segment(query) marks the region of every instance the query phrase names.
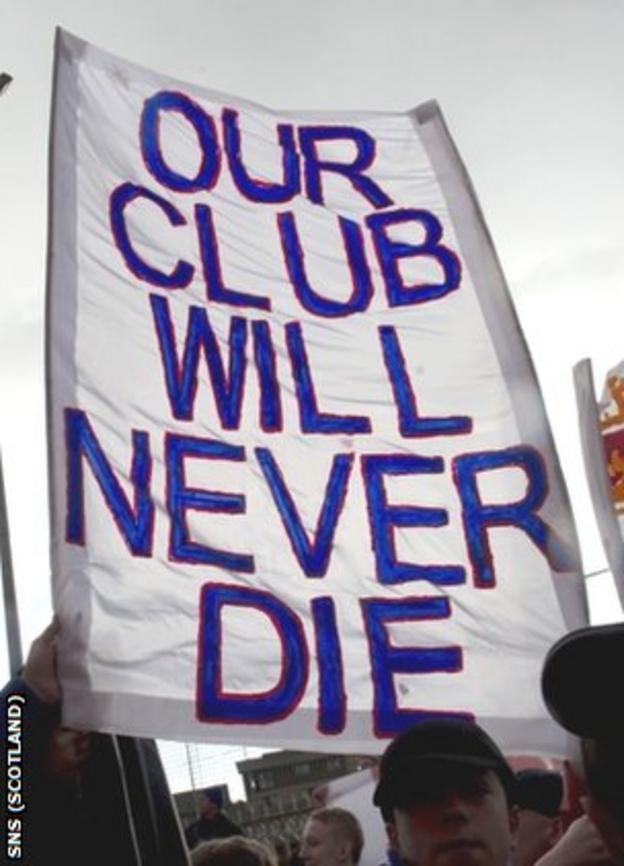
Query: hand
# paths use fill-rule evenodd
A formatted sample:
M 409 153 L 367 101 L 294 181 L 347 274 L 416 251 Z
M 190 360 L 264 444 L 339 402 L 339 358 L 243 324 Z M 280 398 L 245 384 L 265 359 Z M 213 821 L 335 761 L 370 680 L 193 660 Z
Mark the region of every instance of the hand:
M 546 854 L 536 862 L 535 866 L 594 866 L 594 864 L 607 864 L 611 862 L 609 853 L 596 827 L 586 814 L 571 823 L 558 843 Z
M 23 673 L 23 679 L 31 689 L 43 702 L 51 704 L 59 703 L 61 699 L 61 689 L 57 671 L 57 650 L 56 643 L 59 630 L 59 623 L 56 616 L 50 624 L 32 643 Z
M 48 747 L 47 766 L 49 772 L 57 778 L 72 781 L 78 776 L 89 755 L 90 739 L 89 734 L 62 727 L 57 727 L 52 731 Z

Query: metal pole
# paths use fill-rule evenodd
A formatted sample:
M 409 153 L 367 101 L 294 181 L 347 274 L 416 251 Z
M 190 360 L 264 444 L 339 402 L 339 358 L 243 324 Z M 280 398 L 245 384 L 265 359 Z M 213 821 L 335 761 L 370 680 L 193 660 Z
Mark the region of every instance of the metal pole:
M 15 676 L 22 666 L 23 661 L 19 625 L 19 619 L 14 584 L 8 520 L 2 465 L 2 458 L 0 453 L 0 566 L 2 581 L 5 621 L 10 670 L 11 676 Z M 5 72 L 0 72 L 0 96 L 5 92 L 13 80 L 11 75 Z
M 194 811 L 197 821 L 200 817 L 198 803 L 196 795 L 197 791 L 190 748 L 189 743 L 184 743 L 185 747 L 188 769 L 193 795 L 193 803 Z
M 11 676 L 15 676 L 23 665 L 23 661 L 18 611 L 13 574 L 8 518 L 1 453 L 0 454 L 0 566 L 2 574 L 2 581 L 5 623 Z

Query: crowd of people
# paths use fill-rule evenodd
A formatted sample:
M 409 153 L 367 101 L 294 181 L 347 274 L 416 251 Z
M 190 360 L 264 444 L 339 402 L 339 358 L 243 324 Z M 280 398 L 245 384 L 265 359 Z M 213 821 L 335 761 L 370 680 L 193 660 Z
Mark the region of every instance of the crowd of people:
M 581 788 L 582 815 L 562 810 L 566 791 L 561 773 L 540 768 L 526 769 L 515 774 L 500 748 L 478 724 L 458 718 L 436 718 L 421 722 L 395 737 L 381 757 L 373 800 L 386 826 L 387 866 L 624 866 L 624 706 L 617 690 L 619 666 L 624 655 L 624 625 L 585 628 L 565 636 L 549 651 L 542 674 L 543 697 L 553 718 L 580 741 L 581 763 L 571 770 Z M 89 863 L 136 863 L 116 838 L 124 835 L 123 818 L 111 823 L 114 804 L 108 796 L 116 792 L 114 773 L 103 788 L 100 774 L 90 797 L 87 767 L 95 753 L 106 751 L 104 735 L 86 735 L 62 729 L 58 712 L 61 695 L 55 668 L 56 624 L 52 625 L 33 645 L 23 673 L 2 691 L 6 719 L 10 702 L 22 697 L 26 715 L 20 747 L 33 750 L 22 758 L 31 829 L 36 825 L 37 838 L 28 840 L 27 856 L 14 857 L 29 864 L 84 863 L 86 850 L 93 851 L 93 838 L 101 840 Z M 341 808 L 328 806 L 311 813 L 298 844 L 291 847 L 277 841 L 273 849 L 247 837 L 223 812 L 218 793 L 209 788 L 203 795 L 200 818 L 185 830 L 191 866 L 358 866 L 367 837 L 356 816 Z M 9 766 L 10 734 L 6 737 L 4 767 Z M 151 772 L 156 789 L 161 783 L 157 768 Z

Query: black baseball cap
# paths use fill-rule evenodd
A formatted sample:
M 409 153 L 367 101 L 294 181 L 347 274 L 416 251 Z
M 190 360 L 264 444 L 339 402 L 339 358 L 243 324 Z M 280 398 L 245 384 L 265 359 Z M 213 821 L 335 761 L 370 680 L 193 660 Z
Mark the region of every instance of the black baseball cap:
M 560 773 L 539 768 L 527 768 L 516 773 L 516 803 L 520 808 L 529 809 L 549 818 L 554 818 L 559 815 L 564 789 L 562 777 Z
M 565 635 L 548 652 L 542 672 L 542 691 L 547 708 L 555 720 L 568 731 L 577 735 L 594 739 L 606 736 L 621 735 L 624 725 L 624 703 L 621 698 L 620 689 L 624 667 L 624 624 L 620 624 L 583 628 Z
M 389 818 L 394 807 L 405 807 L 426 792 L 428 784 L 439 779 L 441 771 L 446 779 L 452 781 L 454 775 L 459 776 L 474 768 L 494 771 L 503 785 L 509 803 L 513 803 L 515 798 L 515 776 L 500 749 L 484 730 L 475 723 L 458 719 L 436 719 L 422 722 L 396 737 L 387 748 L 381 759 L 379 770 L 379 779 L 372 802 L 381 809 L 384 818 Z

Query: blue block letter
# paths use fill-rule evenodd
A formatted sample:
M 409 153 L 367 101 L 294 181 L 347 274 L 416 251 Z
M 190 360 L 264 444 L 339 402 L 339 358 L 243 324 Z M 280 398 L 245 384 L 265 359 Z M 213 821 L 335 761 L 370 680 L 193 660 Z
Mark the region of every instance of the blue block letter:
M 377 209 L 393 204 L 392 199 L 372 180 L 363 173 L 374 162 L 376 145 L 375 140 L 370 134 L 359 128 L 344 126 L 302 126 L 299 130 L 301 148 L 305 161 L 305 174 L 307 197 L 316 204 L 324 204 L 324 200 L 321 182 L 321 173 L 325 171 L 341 175 L 347 179 L 355 190 Z M 351 141 L 355 146 L 357 156 L 350 162 L 338 162 L 319 159 L 316 148 L 317 143 L 326 141 Z
M 459 456 L 453 462 L 453 477 L 461 499 L 463 522 L 469 554 L 473 567 L 473 579 L 476 587 L 488 588 L 496 586 L 496 574 L 488 534 L 489 527 L 513 526 L 523 531 L 544 554 L 554 571 L 570 571 L 575 569 L 574 557 L 552 530 L 537 514 L 548 494 L 548 483 L 545 465 L 539 452 L 528 446 L 518 446 L 500 451 L 481 452 Z M 516 502 L 487 505 L 481 501 L 477 480 L 480 472 L 516 467 L 526 475 L 527 489 L 523 498 Z
M 362 416 L 341 416 L 329 413 L 323 413 L 319 411 L 302 332 L 301 325 L 297 322 L 291 322 L 286 325 L 285 329 L 287 346 L 290 358 L 299 410 L 301 432 L 308 433 L 335 434 L 341 433 L 350 434 L 371 433 L 371 423 L 368 417 Z
M 183 93 L 165 91 L 161 91 L 145 101 L 140 128 L 140 138 L 143 157 L 146 167 L 159 183 L 174 191 L 188 193 L 211 189 L 218 177 L 220 166 L 220 154 L 214 121 L 200 106 Z M 189 178 L 170 168 L 162 154 L 160 146 L 160 119 L 161 113 L 173 112 L 182 116 L 191 126 L 201 150 L 201 161 L 195 177 Z
M 342 511 L 353 461 L 353 455 L 335 455 L 326 488 L 323 504 L 317 523 L 314 542 L 310 542 L 292 497 L 278 465 L 269 449 L 257 448 L 255 452 L 281 518 L 294 553 L 305 575 L 309 577 L 323 577 L 328 569 L 337 522 Z
M 318 727 L 322 734 L 338 734 L 344 730 L 346 719 L 347 696 L 345 692 L 342 654 L 336 618 L 334 601 L 329 596 L 316 598 L 310 603 L 315 628 L 317 659 L 319 678 L 319 716 Z
M 195 216 L 201 257 L 208 301 L 218 302 L 237 307 L 247 307 L 270 310 L 271 304 L 268 298 L 251 294 L 234 289 L 225 286 L 221 271 L 218 241 L 211 209 L 207 205 L 199 204 L 195 206 Z
M 225 145 L 231 175 L 240 193 L 253 202 L 266 203 L 284 203 L 300 193 L 300 180 L 299 157 L 295 146 L 293 126 L 289 124 L 278 124 L 277 128 L 279 144 L 282 151 L 282 168 L 283 182 L 275 183 L 264 180 L 251 178 L 245 168 L 241 152 L 241 138 L 238 122 L 238 112 L 225 108 L 222 113 Z
M 344 317 L 367 309 L 373 294 L 373 287 L 364 249 L 362 233 L 357 223 L 342 217 L 338 217 L 339 224 L 351 274 L 353 290 L 349 299 L 343 302 L 329 299 L 315 292 L 308 282 L 304 262 L 305 257 L 296 226 L 294 214 L 286 212 L 276 216 L 280 234 L 283 252 L 290 280 L 300 304 L 307 310 L 316 315 L 326 317 Z
M 466 416 L 430 417 L 419 417 L 415 398 L 396 331 L 393 326 L 380 326 L 379 331 L 384 358 L 398 411 L 399 421 L 399 431 L 403 438 L 466 434 L 472 431 L 472 420 Z
M 115 243 L 129 269 L 137 278 L 156 286 L 168 289 L 186 288 L 192 280 L 194 269 L 188 262 L 178 261 L 171 274 L 164 273 L 145 262 L 133 248 L 125 219 L 125 207 L 136 199 L 144 199 L 152 202 L 159 207 L 173 226 L 185 225 L 186 221 L 180 212 L 169 202 L 145 188 L 129 183 L 123 183 L 111 193 L 109 214 L 111 229 Z
M 195 564 L 213 565 L 229 570 L 243 572 L 254 572 L 255 568 L 253 556 L 221 550 L 191 540 L 186 522 L 186 511 L 191 510 L 217 513 L 236 514 L 245 513 L 245 499 L 243 495 L 186 487 L 184 461 L 187 457 L 236 461 L 245 461 L 244 448 L 216 440 L 203 439 L 167 433 L 165 441 L 165 457 L 167 469 L 167 508 L 171 522 L 169 552 L 170 560 Z
M 418 722 L 431 718 L 472 718 L 470 713 L 418 709 L 414 708 L 406 709 L 399 707 L 394 682 L 394 674 L 415 674 L 444 673 L 453 674 L 461 671 L 463 666 L 463 651 L 459 646 L 424 647 L 412 646 L 392 646 L 386 627 L 387 623 L 441 619 L 448 619 L 451 614 L 449 600 L 445 597 L 426 597 L 422 596 L 393 600 L 363 599 L 361 604 L 369 645 L 374 693 L 374 722 L 375 732 L 378 737 L 392 737 Z
M 372 234 L 385 283 L 389 306 L 393 307 L 421 303 L 441 298 L 459 287 L 461 279 L 461 265 L 458 256 L 450 249 L 440 243 L 442 235 L 442 227 L 438 219 L 428 211 L 415 209 L 400 209 L 395 211 L 370 215 L 366 220 Z M 437 283 L 417 283 L 411 286 L 405 286 L 398 264 L 402 258 L 422 258 L 436 262 L 442 270 L 442 280 Z M 407 222 L 415 222 L 423 227 L 425 237 L 422 243 L 414 244 L 391 240 L 386 233 L 387 226 L 399 225 Z
M 275 351 L 268 322 L 260 320 L 252 321 L 254 356 L 258 376 L 260 395 L 260 426 L 266 432 L 278 432 L 283 429 L 282 410 L 279 383 L 277 375 Z
M 105 502 L 130 552 L 135 556 L 149 557 L 152 553 L 152 535 L 154 519 L 154 505 L 150 496 L 150 484 L 152 463 L 148 433 L 140 431 L 132 431 L 133 453 L 129 480 L 133 485 L 134 502 L 131 506 L 102 449 L 85 413 L 77 409 L 65 409 L 65 425 L 67 484 L 66 538 L 68 542 L 81 545 L 85 542 L 83 457 L 87 461 L 104 497 Z
M 197 706 L 200 720 L 210 722 L 249 724 L 266 724 L 286 717 L 296 709 L 307 686 L 309 670 L 309 656 L 304 632 L 300 619 L 294 611 L 270 593 L 243 587 L 208 583 L 203 586 L 201 598 L 201 617 Z M 264 692 L 226 692 L 223 687 L 222 655 L 223 651 L 222 611 L 227 605 L 254 609 L 269 619 L 280 642 L 282 659 L 280 677 L 274 688 Z
M 167 299 L 151 294 L 150 300 L 163 366 L 167 391 L 173 416 L 182 420 L 192 420 L 198 381 L 198 363 L 202 351 L 208 367 L 215 403 L 223 429 L 239 429 L 245 380 L 247 327 L 245 318 L 232 317 L 230 323 L 229 348 L 229 370 L 227 376 L 216 337 L 204 308 L 191 306 L 189 310 L 187 331 L 182 362 L 178 358 L 174 328 Z
M 397 560 L 394 544 L 393 532 L 396 527 L 440 527 L 448 524 L 448 513 L 445 509 L 402 505 L 388 505 L 384 484 L 384 475 L 398 476 L 443 473 L 444 465 L 441 457 L 428 457 L 409 454 L 368 454 L 361 458 L 367 498 L 370 528 L 377 569 L 377 579 L 384 584 L 392 584 L 415 580 L 427 580 L 435 584 L 446 585 L 465 583 L 465 570 L 459 565 L 419 565 Z

